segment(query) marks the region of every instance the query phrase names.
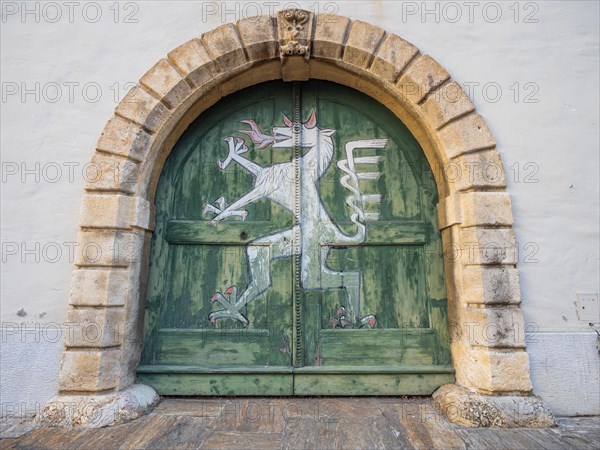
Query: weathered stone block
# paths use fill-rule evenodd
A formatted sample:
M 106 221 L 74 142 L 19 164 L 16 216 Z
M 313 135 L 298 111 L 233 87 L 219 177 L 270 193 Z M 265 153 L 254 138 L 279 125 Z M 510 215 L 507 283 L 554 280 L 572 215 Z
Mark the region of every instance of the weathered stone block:
M 139 180 L 140 170 L 139 163 L 126 159 L 97 151 L 93 156 L 91 162 L 85 165 L 82 169 L 82 175 L 85 181 L 85 190 L 90 191 L 106 191 L 128 193 L 134 193 Z
M 122 306 L 127 303 L 129 291 L 129 271 L 122 269 L 97 269 L 91 270 L 79 269 L 74 271 L 71 285 L 70 304 L 77 306 Z
M 79 245 L 76 250 L 75 257 L 75 265 L 79 267 L 107 266 L 120 267 L 126 267 L 130 265 L 139 263 L 143 252 L 144 239 L 143 235 L 125 231 L 115 230 L 103 230 L 87 231 L 81 230 L 78 235 L 78 241 Z
M 525 348 L 525 327 L 523 315 L 519 309 L 514 307 L 471 307 L 467 306 L 463 312 L 462 317 L 462 330 L 470 345 L 486 347 L 519 348 Z
M 468 359 L 462 371 L 465 377 L 464 382 L 465 387 L 484 393 L 491 393 L 516 392 L 527 393 L 531 391 L 532 387 L 530 379 L 529 360 L 526 351 L 511 349 L 507 351 L 484 348 L 469 349 Z
M 492 135 L 483 118 L 477 114 L 471 114 L 460 119 L 441 129 L 437 134 L 445 150 L 446 155 L 451 159 L 455 158 L 460 155 L 478 150 L 493 148 L 496 144 Z
M 444 169 L 444 176 L 453 191 L 474 190 L 496 188 L 506 188 L 506 176 L 502 162 L 499 154 L 495 149 L 491 149 L 463 155 L 445 164 Z
M 135 213 L 135 197 L 128 196 L 117 194 L 112 195 L 90 194 L 86 194 L 83 198 L 80 217 L 80 226 L 86 228 L 113 228 L 126 229 L 131 227 L 133 216 Z
M 106 125 L 98 141 L 96 148 L 103 151 L 128 158 L 137 161 L 142 161 L 145 157 L 151 142 L 152 137 L 139 126 L 122 118 L 117 116 L 113 116 Z
M 196 86 L 201 86 L 215 77 L 219 73 L 215 63 L 211 58 L 208 52 L 201 42 L 199 38 L 194 38 L 171 51 L 168 55 L 169 60 L 182 74 L 186 76 L 191 83 Z
M 433 127 L 438 130 L 452 120 L 460 116 L 475 110 L 475 106 L 457 82 L 449 82 L 434 93 L 423 103 L 422 108 L 424 114 Z
M 385 34 L 383 29 L 361 21 L 353 21 L 350 28 L 343 55 L 343 60 L 346 62 L 365 69 L 371 61 L 377 47 Z
M 510 197 L 508 193 L 504 192 L 469 192 L 460 194 L 462 226 L 473 226 L 477 225 L 498 226 L 509 226 L 513 224 L 513 220 Z
M 135 419 L 148 412 L 159 401 L 159 397 L 151 387 L 141 384 L 134 384 L 119 392 L 103 393 L 95 395 L 60 395 L 53 398 L 47 403 L 35 420 L 44 426 L 57 427 L 72 427 L 99 428 L 124 423 Z
M 191 94 L 191 89 L 187 83 L 170 63 L 166 59 L 162 59 L 152 67 L 149 71 L 144 74 L 140 80 L 140 84 L 153 93 L 165 103 L 169 108 L 173 109 L 187 97 Z
M 122 195 L 118 193 L 112 193 L 100 194 L 90 193 L 83 196 L 80 218 L 80 227 L 86 228 L 129 229 L 133 227 L 141 228 L 147 230 L 152 230 L 154 226 L 154 212 L 153 207 L 145 198 Z
M 414 61 L 400 78 L 397 84 L 397 87 L 402 95 L 410 101 L 414 103 L 418 103 L 422 101 L 427 94 L 450 78 L 449 73 L 432 58 L 428 55 L 422 55 Z
M 462 302 L 470 304 L 519 304 L 521 300 L 518 269 L 506 267 L 469 266 L 464 268 L 462 273 L 461 298 Z
M 83 196 L 79 225 L 83 228 L 129 229 L 133 227 L 141 228 L 145 230 L 150 230 L 154 229 L 154 209 L 148 200 L 141 197 L 135 197 L 119 194 L 108 193 L 104 194 L 87 194 Z
M 321 14 L 316 17 L 314 34 L 312 48 L 312 56 L 319 58 L 323 58 L 327 59 L 336 60 L 340 59 L 342 55 L 346 32 L 350 22 L 349 18 L 333 15 L 325 14 Z
M 534 396 L 518 396 L 514 395 L 498 396 L 483 395 L 466 389 L 455 384 L 448 384 L 439 388 L 433 395 L 434 403 L 447 419 L 462 426 L 469 427 L 529 428 L 551 427 L 555 425 L 555 420 L 552 413 L 540 399 Z
M 102 350 L 75 350 L 65 351 L 62 356 L 61 369 L 59 381 L 59 390 L 62 392 L 95 392 L 115 388 L 118 380 L 120 363 L 120 351 L 117 349 L 106 349 Z
M 264 15 L 262 16 L 255 16 L 246 18 L 237 22 L 239 33 L 250 60 L 263 61 L 274 58 L 279 56 L 277 51 L 278 47 L 274 19 L 270 16 Z
M 161 102 L 140 86 L 136 86 L 131 89 L 120 103 L 116 106 L 115 113 L 132 121 L 140 125 L 153 132 L 158 131 L 166 119 L 170 115 L 169 111 Z
M 413 57 L 418 53 L 418 49 L 411 44 L 397 36 L 392 34 L 387 36 L 378 51 L 371 66 L 370 71 L 381 78 L 391 83 L 395 83 L 399 75 Z
M 500 228 L 496 229 L 476 227 L 460 228 L 460 260 L 463 265 L 482 265 L 499 264 L 514 265 L 517 263 L 518 253 L 514 231 L 510 228 Z
M 66 334 L 65 345 L 69 347 L 87 348 L 110 347 L 123 344 L 125 329 L 125 310 L 119 307 L 115 308 L 70 308 L 67 319 L 68 331 Z
M 226 72 L 237 68 L 246 63 L 243 45 L 233 24 L 225 24 L 202 35 L 201 40 L 214 61 L 215 61 L 222 71 Z

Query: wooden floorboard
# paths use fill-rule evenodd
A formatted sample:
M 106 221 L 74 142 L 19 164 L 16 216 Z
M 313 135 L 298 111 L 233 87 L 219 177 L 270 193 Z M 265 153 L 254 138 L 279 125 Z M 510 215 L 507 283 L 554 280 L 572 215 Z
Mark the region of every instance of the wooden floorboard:
M 370 398 L 209 398 L 200 399 L 165 398 L 152 412 L 131 423 L 99 429 L 32 428 L 33 424 L 22 421 L 0 421 L 0 449 L 74 449 L 124 450 L 129 449 L 327 449 L 422 449 L 465 450 L 469 449 L 550 450 L 579 449 L 583 450 L 600 448 L 600 417 L 560 418 L 556 428 L 534 429 L 463 428 L 449 422 L 436 410 L 430 398 L 413 398 L 374 397 Z

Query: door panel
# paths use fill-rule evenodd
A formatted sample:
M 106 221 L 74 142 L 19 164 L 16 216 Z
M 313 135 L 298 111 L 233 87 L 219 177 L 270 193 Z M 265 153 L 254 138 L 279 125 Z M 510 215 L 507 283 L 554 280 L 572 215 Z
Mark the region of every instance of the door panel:
M 266 129 L 271 129 L 276 116 L 291 107 L 291 86 L 271 85 L 266 88 L 250 91 L 246 95 L 224 100 L 191 125 L 176 146 L 165 165 L 156 195 L 157 225 L 153 238 L 145 324 L 145 337 L 140 378 L 159 387 L 160 392 L 186 394 L 198 393 L 211 394 L 252 393 L 241 386 L 251 377 L 255 393 L 263 395 L 291 394 L 292 380 L 290 372 L 292 343 L 291 264 L 290 260 L 277 260 L 272 263 L 272 287 L 257 301 L 249 304 L 241 311 L 248 323 L 247 329 L 236 320 L 216 320 L 214 325 L 208 320 L 211 313 L 219 308 L 219 301 L 212 301 L 218 292 L 220 300 L 231 301 L 249 282 L 245 247 L 250 241 L 267 233 L 291 227 L 292 219 L 283 208 L 265 199 L 246 206 L 247 218 L 232 216 L 228 221 L 213 225 L 205 204 L 221 210 L 253 188 L 253 179 L 247 169 L 233 160 L 227 164 L 228 144 L 223 140 L 228 136 L 245 136 L 236 130 L 246 128 L 239 122 L 250 118 Z M 283 156 L 268 148 L 253 153 L 252 162 L 268 167 Z M 266 366 L 275 374 L 255 370 Z M 217 164 L 224 161 L 222 170 Z
M 223 100 L 192 124 L 172 151 L 163 170 L 156 195 L 157 223 L 152 245 L 140 380 L 155 387 L 162 394 L 317 395 L 429 394 L 440 385 L 453 380 L 447 332 L 447 313 L 440 238 L 436 218 L 437 195 L 433 177 L 419 145 L 401 122 L 380 104 L 353 90 L 330 83 L 313 81 L 299 84 L 269 83 L 247 89 Z
M 446 303 L 435 207 L 437 199 L 434 181 L 420 146 L 388 110 L 363 96 L 350 94 L 344 87 L 313 82 L 303 88 L 303 116 L 308 118 L 314 108 L 320 130 L 333 129 L 332 142 L 335 153 L 332 164 L 319 183 L 318 194 L 326 212 L 325 221 L 332 222 L 337 230 L 329 240 L 320 240 L 321 254 L 321 273 L 330 271 L 340 275 L 341 282 L 335 289 L 323 275 L 318 289 L 304 291 L 303 318 L 305 354 L 304 367 L 295 371 L 295 394 L 355 395 L 396 393 L 405 389 L 417 394 L 423 386 L 406 371 L 414 367 L 440 369 L 449 363 L 448 348 L 439 342 L 447 339 L 445 317 L 432 316 L 432 301 L 438 308 Z M 363 217 L 366 228 L 365 236 L 344 243 L 344 237 L 359 235 L 359 224 L 349 219 L 354 212 Z M 449 377 L 447 373 L 424 375 L 433 383 Z M 358 298 L 352 307 L 352 290 L 358 280 Z M 372 330 L 366 320 L 377 320 Z M 355 324 L 350 316 L 358 316 Z M 327 370 L 341 371 L 335 375 Z M 352 375 L 341 374 L 348 370 Z

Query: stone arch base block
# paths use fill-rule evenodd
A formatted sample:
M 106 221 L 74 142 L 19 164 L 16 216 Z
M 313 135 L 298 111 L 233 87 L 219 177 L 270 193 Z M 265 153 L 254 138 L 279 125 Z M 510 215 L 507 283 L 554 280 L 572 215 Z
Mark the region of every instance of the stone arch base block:
M 79 426 L 87 428 L 98 428 L 126 422 L 136 419 L 147 412 L 158 403 L 160 397 L 151 387 L 141 384 L 134 384 L 122 391 L 115 393 L 92 395 L 61 395 L 52 399 L 45 406 L 37 418 L 38 422 L 46 426 L 68 427 Z
M 552 413 L 538 397 L 532 396 L 494 396 L 479 394 L 453 384 L 448 384 L 439 388 L 433 395 L 434 403 L 447 419 L 453 422 L 466 427 L 494 427 L 505 428 L 528 427 L 533 428 L 550 427 L 555 425 L 555 420 Z
M 59 381 L 59 396 L 51 401 L 39 416 L 42 422 L 53 425 L 104 426 L 136 418 L 154 403 L 156 396 L 149 388 L 134 384 L 141 350 L 146 276 L 149 258 L 149 244 L 154 224 L 153 197 L 161 171 L 169 153 L 189 124 L 220 98 L 254 84 L 276 79 L 287 81 L 313 78 L 335 82 L 359 90 L 380 102 L 404 122 L 421 145 L 433 171 L 439 195 L 438 218 L 444 249 L 449 321 L 452 330 L 451 351 L 457 387 L 445 387 L 435 394 L 442 409 L 455 404 L 461 414 L 448 413 L 450 420 L 483 426 L 539 426 L 553 422 L 540 400 L 530 396 L 532 387 L 525 341 L 512 213 L 504 169 L 492 134 L 468 96 L 441 65 L 402 38 L 370 24 L 344 17 L 293 9 L 279 12 L 275 17 L 249 17 L 232 24 L 225 24 L 181 45 L 155 64 L 117 107 L 99 139 L 91 163 L 98 168 L 99 177 L 86 183 L 80 218 L 80 230 L 68 312 L 69 322 L 80 325 L 77 332 L 67 334 Z M 92 341 L 84 331 L 88 325 L 102 332 Z M 83 251 L 90 244 L 98 250 L 99 258 L 91 258 Z

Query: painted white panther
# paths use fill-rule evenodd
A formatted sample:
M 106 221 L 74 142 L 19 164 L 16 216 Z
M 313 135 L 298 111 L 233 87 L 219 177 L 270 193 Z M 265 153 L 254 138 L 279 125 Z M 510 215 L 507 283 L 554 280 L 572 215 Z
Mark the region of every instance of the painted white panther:
M 358 229 L 354 235 L 345 235 L 332 220 L 319 196 L 318 183 L 331 165 L 334 154 L 333 134 L 335 130 L 317 128 L 314 110 L 307 121 L 301 125 L 301 148 L 310 148 L 296 163 L 292 161 L 263 167 L 241 156 L 249 150 L 242 138 L 225 137 L 230 151 L 225 160 L 217 162 L 222 171 L 234 160 L 254 176 L 254 188 L 228 207 L 223 197 L 216 200 L 214 205 L 206 204 L 203 212 L 216 214 L 210 222 L 215 225 L 222 220 L 236 216 L 246 219 L 248 212 L 241 209 L 246 205 L 266 198 L 288 210 L 294 215 L 294 224 L 291 228 L 255 239 L 247 244 L 246 250 L 250 279 L 248 286 L 239 296 L 237 286 L 232 286 L 223 293 L 216 292 L 210 301 L 221 304 L 223 309 L 212 312 L 208 317 L 214 325 L 218 319 L 231 319 L 239 321 L 246 328 L 249 320 L 239 311 L 245 306 L 267 290 L 271 284 L 271 261 L 299 255 L 302 289 L 310 290 L 344 289 L 348 305 L 338 307 L 334 326 L 375 327 L 377 318 L 372 314 L 360 317 L 360 286 L 361 274 L 357 271 L 334 271 L 327 266 L 327 259 L 332 245 L 360 244 L 366 240 L 365 220 L 376 220 L 377 213 L 365 213 L 361 205 L 365 202 L 379 202 L 380 196 L 365 196 L 360 194 L 359 179 L 376 179 L 371 172 L 356 174 L 353 163 L 372 164 L 380 161 L 378 157 L 352 158 L 352 152 L 357 148 L 385 148 L 387 139 L 373 139 L 348 143 L 346 149 L 349 159 L 337 162 L 340 169 L 348 174 L 341 179 L 342 184 L 354 194 L 347 198 L 347 204 L 355 210 L 350 217 Z M 294 148 L 293 122 L 283 115 L 284 127 L 273 127 L 273 136 L 265 135 L 253 120 L 241 121 L 250 125 L 253 130 L 243 130 L 260 149 L 271 144 L 273 148 Z M 299 191 L 300 207 L 294 207 L 294 164 L 299 165 L 300 183 Z M 299 238 L 299 245 L 292 245 Z

